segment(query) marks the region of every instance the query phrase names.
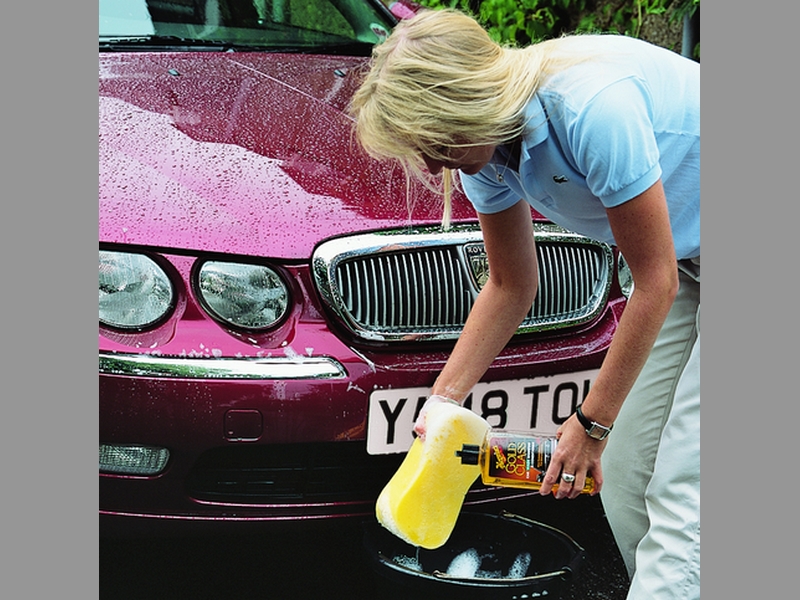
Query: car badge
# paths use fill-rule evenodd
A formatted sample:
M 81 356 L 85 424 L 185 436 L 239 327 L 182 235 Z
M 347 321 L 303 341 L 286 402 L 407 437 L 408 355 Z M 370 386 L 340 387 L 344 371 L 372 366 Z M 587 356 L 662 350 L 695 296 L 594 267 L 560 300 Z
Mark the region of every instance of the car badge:
M 479 290 L 484 286 L 489 276 L 489 266 L 484 244 L 479 243 L 465 245 L 465 252 L 467 260 L 474 282 Z

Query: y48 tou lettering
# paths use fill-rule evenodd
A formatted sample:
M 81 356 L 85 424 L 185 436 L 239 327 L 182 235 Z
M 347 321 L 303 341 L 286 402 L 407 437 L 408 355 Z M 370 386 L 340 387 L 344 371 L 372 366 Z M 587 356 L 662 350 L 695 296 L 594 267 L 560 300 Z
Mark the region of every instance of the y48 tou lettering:
M 538 378 L 482 383 L 478 383 L 462 404 L 488 421 L 493 428 L 521 431 L 530 431 L 545 436 L 553 436 L 560 425 L 571 415 L 586 396 L 599 370 L 593 370 Z M 395 453 L 407 451 L 413 441 L 413 426 L 421 408 L 430 393 L 428 388 L 374 390 L 370 397 L 368 418 L 367 447 L 369 454 Z

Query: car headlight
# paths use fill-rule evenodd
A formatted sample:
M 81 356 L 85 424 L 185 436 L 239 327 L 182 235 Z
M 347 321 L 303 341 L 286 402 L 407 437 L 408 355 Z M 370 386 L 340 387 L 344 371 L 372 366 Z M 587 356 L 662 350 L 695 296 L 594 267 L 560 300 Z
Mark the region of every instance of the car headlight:
M 629 267 L 621 252 L 618 256 L 618 278 L 623 295 L 628 299 L 630 298 L 634 287 L 633 277 Z
M 100 250 L 99 255 L 99 322 L 112 328 L 140 330 L 156 324 L 166 316 L 174 305 L 175 299 L 175 291 L 169 278 L 165 272 L 154 260 L 142 254 Z
M 284 281 L 276 271 L 265 265 L 209 261 L 202 264 L 197 273 L 197 290 L 202 303 L 212 316 L 238 328 L 259 330 L 274 327 L 284 318 L 289 309 L 289 291 Z

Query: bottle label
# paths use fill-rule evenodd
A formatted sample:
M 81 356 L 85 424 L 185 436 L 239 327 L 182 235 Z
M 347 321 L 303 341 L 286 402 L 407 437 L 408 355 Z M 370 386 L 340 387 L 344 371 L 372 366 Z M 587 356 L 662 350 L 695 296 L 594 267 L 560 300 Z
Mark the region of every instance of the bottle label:
M 506 436 L 490 437 L 488 441 L 488 476 L 500 480 L 509 480 L 517 482 L 541 483 L 550 461 L 553 452 L 557 444 L 557 440 L 550 438 L 511 437 Z

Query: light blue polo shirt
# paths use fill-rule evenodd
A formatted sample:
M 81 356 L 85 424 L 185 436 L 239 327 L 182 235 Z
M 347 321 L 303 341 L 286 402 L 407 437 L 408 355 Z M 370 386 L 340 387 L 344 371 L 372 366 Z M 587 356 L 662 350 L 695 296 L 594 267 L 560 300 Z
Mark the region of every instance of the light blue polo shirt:
M 550 78 L 537 92 L 527 108 L 528 130 L 522 141 L 519 170 L 506 165 L 508 156 L 498 151 L 492 161 L 475 176 L 460 174 L 464 191 L 479 213 L 491 214 L 507 209 L 523 197 L 537 211 L 564 228 L 607 243 L 615 243 L 604 208 L 617 206 L 641 194 L 661 178 L 665 189 L 677 258 L 682 259 L 700 256 L 700 64 L 673 52 L 633 38 L 614 35 L 584 36 L 580 40 L 596 58 L 569 68 Z

